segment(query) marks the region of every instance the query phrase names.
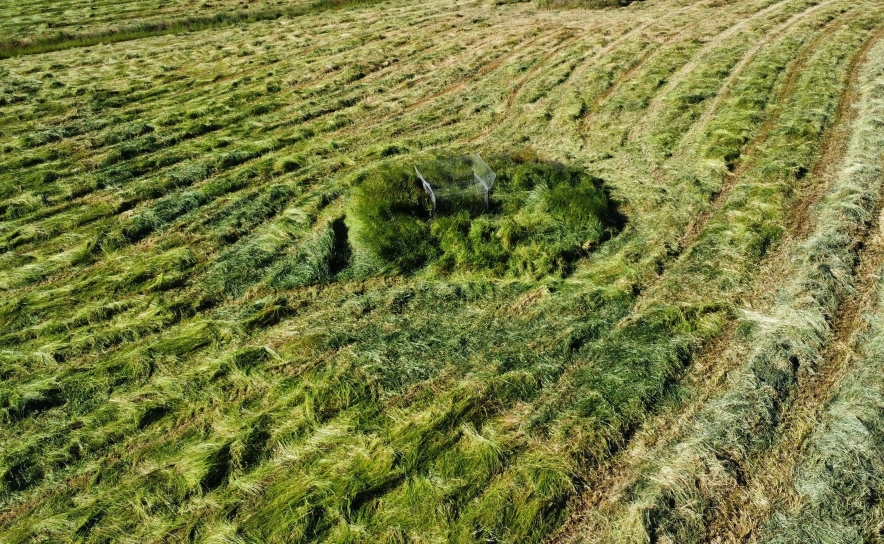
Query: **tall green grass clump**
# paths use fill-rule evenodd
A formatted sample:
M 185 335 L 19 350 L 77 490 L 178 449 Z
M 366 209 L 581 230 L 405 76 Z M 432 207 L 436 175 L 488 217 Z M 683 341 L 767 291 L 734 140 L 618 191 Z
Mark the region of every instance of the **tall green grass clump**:
M 439 196 L 435 212 L 411 165 L 389 165 L 368 176 L 354 191 L 349 217 L 357 246 L 391 268 L 407 271 L 431 263 L 438 272 L 482 271 L 501 276 L 541 276 L 568 273 L 573 264 L 621 229 L 623 221 L 603 181 L 579 168 L 518 157 L 493 157 L 489 162 L 498 175 L 487 211 L 481 197 L 466 193 Z M 422 170 L 429 180 L 441 179 L 439 163 L 430 161 Z
M 378 169 L 354 190 L 349 218 L 354 221 L 354 234 L 362 247 L 379 260 L 399 269 L 408 270 L 416 268 L 436 256 L 437 249 L 431 241 L 430 222 L 432 208 L 429 198 L 422 190 L 413 172 L 403 166 L 399 168 L 389 166 Z

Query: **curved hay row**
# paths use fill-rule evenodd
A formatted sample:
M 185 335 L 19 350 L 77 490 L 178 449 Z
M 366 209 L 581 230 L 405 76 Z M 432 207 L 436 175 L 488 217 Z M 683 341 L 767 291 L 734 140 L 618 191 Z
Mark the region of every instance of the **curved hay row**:
M 818 365 L 815 359 L 829 338 L 827 321 L 850 290 L 849 283 L 855 261 L 854 246 L 845 237 L 863 237 L 865 223 L 875 212 L 879 189 L 872 178 L 855 179 L 855 175 L 866 176 L 850 166 L 861 157 L 876 157 L 880 151 L 865 150 L 864 146 L 875 146 L 875 140 L 867 138 L 862 130 L 855 130 L 850 150 L 838 182 L 829 188 L 829 195 L 819 207 L 818 231 L 794 250 L 795 259 L 806 264 L 806 277 L 800 276 L 783 289 L 771 318 L 758 319 L 759 334 L 752 341 L 755 351 L 745 366 L 733 375 L 723 396 L 708 402 L 689 433 L 681 442 L 670 445 L 677 452 L 652 465 L 656 467 L 646 479 L 635 484 L 632 492 L 638 496 L 608 534 L 595 536 L 603 540 L 612 538 L 641 540 L 651 538 L 666 541 L 691 542 L 723 537 L 723 530 L 738 538 L 758 523 L 758 517 L 736 506 L 718 512 L 721 503 L 731 501 L 736 488 L 752 483 L 754 458 L 777 435 L 779 413 L 790 410 L 792 391 L 803 384 L 792 375 L 801 367 Z M 762 485 L 752 489 L 746 500 L 765 500 L 757 494 L 775 492 Z M 780 472 L 782 465 L 774 450 L 768 470 Z M 854 57 L 859 60 L 880 35 L 878 31 Z M 723 517 L 706 534 L 706 523 L 710 515 Z M 860 118 L 859 123 L 868 123 L 868 118 Z M 752 507 L 764 510 L 760 503 Z
M 804 381 L 787 412 L 782 415 L 781 432 L 776 444 L 756 461 L 756 470 L 746 488 L 765 489 L 764 519 L 773 510 L 785 510 L 797 502 L 796 492 L 803 494 L 810 489 L 820 489 L 816 482 L 808 482 L 812 455 L 804 451 L 819 451 L 819 447 L 840 423 L 835 423 L 827 430 L 820 430 L 819 423 L 839 419 L 841 411 L 855 413 L 868 408 L 867 400 L 851 400 L 849 391 L 874 373 L 874 348 L 867 347 L 863 339 L 868 333 L 865 320 L 877 307 L 879 270 L 882 264 L 882 242 L 879 210 L 872 209 L 877 198 L 880 203 L 880 183 L 882 139 L 876 135 L 882 105 L 878 95 L 882 82 L 878 60 L 884 50 L 879 37 L 876 44 L 869 43 L 864 66 L 858 67 L 855 86 L 846 97 L 849 114 L 845 116 L 853 133 L 847 142 L 838 176 L 852 175 L 857 186 L 850 188 L 868 214 L 865 218 L 866 239 L 855 263 L 856 292 L 847 299 L 833 320 L 831 338 L 814 373 L 798 378 Z M 790 532 L 794 541 L 834 538 L 849 541 L 859 539 L 858 534 L 874 526 L 870 518 L 861 519 L 873 506 L 847 512 L 866 497 L 868 492 L 852 486 L 859 481 L 843 475 L 817 473 L 820 478 L 828 478 L 827 487 L 842 489 L 839 499 L 813 494 L 802 514 L 792 511 L 793 521 L 800 515 L 815 521 L 801 524 L 773 522 L 774 527 L 792 526 L 787 530 L 762 532 L 759 524 L 754 527 L 751 538 L 765 541 L 782 541 Z M 844 457 L 852 457 L 853 453 L 828 453 L 828 466 L 851 465 Z M 742 512 L 733 517 L 762 518 L 750 513 L 760 505 L 750 500 L 747 505 L 735 507 Z M 829 534 L 819 534 L 812 528 L 828 526 Z M 842 441 L 842 447 L 851 450 L 858 443 Z M 871 472 L 863 476 L 871 481 L 880 476 Z M 875 392 L 874 382 L 868 382 L 867 392 Z M 747 494 L 758 496 L 762 494 L 746 490 Z

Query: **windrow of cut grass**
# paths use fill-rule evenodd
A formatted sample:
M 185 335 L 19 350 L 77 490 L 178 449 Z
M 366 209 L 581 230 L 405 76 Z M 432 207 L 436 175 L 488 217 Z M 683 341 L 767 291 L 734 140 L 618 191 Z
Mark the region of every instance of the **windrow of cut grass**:
M 641 152 L 646 146 L 644 133 L 635 135 L 636 142 L 629 143 L 628 135 L 619 127 L 634 127 L 647 107 L 663 75 L 673 70 L 673 63 L 688 62 L 690 51 L 706 56 L 697 45 L 686 52 L 674 43 L 669 53 L 662 52 L 650 58 L 647 66 L 633 76 L 637 81 L 613 95 L 619 104 L 608 99 L 593 118 L 593 126 L 585 145 L 592 152 L 607 151 L 595 157 L 594 172 L 606 179 L 629 181 L 628 206 L 636 206 L 635 221 L 647 221 L 655 227 L 638 227 L 654 239 L 641 241 L 652 249 L 645 251 L 646 260 L 642 267 L 648 270 L 658 269 L 682 251 L 680 235 L 694 219 L 696 207 L 703 206 L 728 178 L 728 161 L 735 157 L 721 157 L 714 148 L 722 133 L 710 131 L 694 145 L 691 158 L 680 157 L 670 161 L 665 156 L 647 157 Z M 785 69 L 802 43 L 814 35 L 817 26 L 811 23 L 769 49 L 768 65 L 753 64 L 754 70 L 741 86 L 741 92 L 755 89 L 764 92 L 755 104 L 735 102 L 715 118 L 726 128 L 734 129 L 727 116 L 744 117 L 741 128 L 746 137 L 733 143 L 736 156 L 751 148 L 755 135 L 773 112 L 765 110 L 777 99 L 776 88 L 784 83 L 782 79 L 770 76 Z M 727 74 L 727 67 L 735 62 L 731 43 L 721 47 L 726 64 L 719 68 L 715 79 L 704 73 L 688 78 L 680 85 L 678 102 L 688 103 L 683 96 L 691 94 L 691 85 L 702 85 L 709 89 L 722 82 Z M 672 139 L 678 140 L 689 125 L 670 124 L 648 126 L 645 132 L 656 135 L 669 130 Z M 692 101 L 690 118 L 696 118 L 709 100 L 705 99 Z M 672 212 L 668 207 L 654 206 L 669 199 L 685 199 L 673 208 L 685 213 Z M 795 3 L 783 7 L 788 11 L 806 9 L 813 3 Z M 767 3 L 755 7 L 763 10 Z
M 880 434 L 877 414 L 880 404 L 881 387 L 878 383 L 879 324 L 881 289 L 879 280 L 873 282 L 872 291 L 854 294 L 864 315 L 855 318 L 871 323 L 868 330 L 863 322 L 845 324 L 857 328 L 849 331 L 850 354 L 843 363 L 846 368 L 833 391 L 827 392 L 825 410 L 819 417 L 820 424 L 803 444 L 793 483 L 799 502 L 776 513 L 762 533 L 760 542 L 793 542 L 813 540 L 852 541 L 874 541 L 880 531 L 881 507 L 876 498 L 882 471 L 878 442 Z M 859 82 L 863 98 L 856 106 L 857 119 L 853 142 L 862 142 L 851 147 L 850 162 L 844 162 L 856 178 L 868 182 L 870 192 L 881 184 L 867 181 L 881 178 L 884 142 L 877 133 L 884 105 L 880 98 L 880 90 L 884 82 L 884 74 L 878 64 L 884 49 L 880 43 L 868 52 L 868 66 L 860 74 Z M 881 232 L 870 232 L 871 241 L 865 244 L 862 267 L 871 277 L 880 278 L 880 254 Z M 880 228 L 880 217 L 875 225 Z
M 691 351 L 720 330 L 716 325 L 728 318 L 731 306 L 750 287 L 753 268 L 768 250 L 763 241 L 770 233 L 769 228 L 784 223 L 788 208 L 788 193 L 781 193 L 781 204 L 775 207 L 776 194 L 785 189 L 781 183 L 791 175 L 786 172 L 765 172 L 759 169 L 747 173 L 739 187 L 740 198 L 728 202 L 718 219 L 713 220 L 691 250 L 667 271 L 663 281 L 642 305 L 647 309 L 633 317 L 635 324 L 624 327 L 625 339 L 631 327 L 640 328 L 641 324 L 659 311 L 662 301 L 672 301 L 676 308 L 697 307 L 698 315 L 687 320 L 706 324 L 706 328 L 692 330 L 686 325 L 681 336 L 667 336 L 674 344 L 684 346 L 681 356 L 689 360 Z M 609 360 L 629 360 L 620 372 L 611 374 L 622 376 L 631 368 L 638 368 L 638 363 L 625 357 L 614 347 L 626 341 L 619 339 L 593 359 L 595 369 L 588 375 L 601 374 Z M 668 374 L 652 372 L 638 372 L 624 381 L 611 386 L 597 402 L 609 402 L 629 384 L 638 387 Z M 640 361 L 660 360 L 666 350 L 659 349 L 664 342 L 650 335 L 647 351 L 635 356 Z M 560 403 L 562 398 L 586 399 L 592 390 L 584 384 L 583 390 L 554 396 Z M 678 375 L 681 362 L 676 359 L 669 365 L 670 379 Z M 817 87 L 808 80 L 801 88 L 806 93 L 814 92 Z M 586 377 L 578 375 L 571 380 L 574 384 L 587 383 Z M 793 150 L 781 144 L 778 151 L 784 156 Z M 586 420 L 577 413 L 572 417 L 575 422 Z M 769 215 L 753 215 L 766 208 Z M 793 106 L 793 113 L 803 110 L 801 106 Z M 558 392 L 567 392 L 569 388 L 560 386 Z M 673 348 L 672 357 L 679 357 L 679 352 Z M 817 145 L 822 132 L 822 126 L 817 133 Z M 685 282 L 691 286 L 686 289 L 680 288 Z M 600 358 L 607 362 L 603 365 L 597 365 Z M 649 391 L 660 391 L 661 384 Z M 643 411 L 639 408 L 636 412 L 635 418 Z M 810 161 L 814 157 L 810 154 L 805 160 Z M 838 62 L 830 57 L 827 62 Z M 714 262 L 719 266 L 708 266 Z
M 81 3 L 66 1 L 40 0 L 25 5 L 6 0 L 0 6 L 5 16 L 2 23 L 4 42 L 32 42 L 65 32 L 69 33 L 113 29 L 134 22 L 176 18 L 175 16 L 214 13 L 226 13 L 247 11 L 251 7 L 264 7 L 272 4 L 267 2 L 257 6 L 244 7 L 238 2 L 221 2 L 199 5 L 182 1 L 164 2 L 97 2 L 86 5 Z
M 677 446 L 675 455 L 651 464 L 656 468 L 631 491 L 634 497 L 605 537 L 631 541 L 654 538 L 680 542 L 699 542 L 704 538 L 706 518 L 731 485 L 737 485 L 751 474 L 751 458 L 776 439 L 775 433 L 783 412 L 787 411 L 802 372 L 812 372 L 830 335 L 829 322 L 840 304 L 851 292 L 859 244 L 878 205 L 880 187 L 879 172 L 881 158 L 880 139 L 871 135 L 875 121 L 871 112 L 876 100 L 872 84 L 864 82 L 862 89 L 863 102 L 840 173 L 814 214 L 815 232 L 792 252 L 792 266 L 799 274 L 780 291 L 775 305 L 764 319 L 746 320 L 742 326 L 755 350 L 744 367 L 730 376 L 728 389 L 720 398 L 712 399 L 698 417 L 691 433 Z M 871 41 L 867 25 L 855 35 Z M 861 67 L 867 71 L 875 64 L 871 55 Z M 853 57 L 856 63 L 864 57 L 866 49 L 862 48 Z M 852 43 L 855 52 L 860 42 Z
M 879 295 L 875 309 L 868 317 L 872 328 L 856 339 L 861 347 L 855 366 L 844 378 L 822 416 L 821 424 L 804 445 L 800 463 L 795 474 L 794 484 L 801 502 L 791 509 L 775 513 L 758 541 L 768 543 L 791 543 L 817 541 L 842 542 L 873 542 L 881 536 L 882 506 L 879 497 L 884 479 L 884 460 L 881 455 L 884 432 L 879 411 L 884 397 L 879 354 L 881 349 L 880 294 L 881 284 L 875 288 Z
M 0 179 L 0 287 L 6 296 L 0 308 L 1 529 L 8 540 L 142 541 L 151 539 L 253 541 L 540 541 L 562 523 L 583 479 L 661 405 L 679 394 L 677 383 L 700 348 L 718 335 L 753 282 L 753 268 L 777 245 L 825 129 L 841 86 L 838 69 L 877 12 L 818 9 L 760 51 L 708 122 L 746 118 L 746 138 L 730 144 L 749 164 L 726 203 L 710 210 L 707 228 L 684 249 L 680 237 L 727 177 L 727 161 L 713 152 L 698 172 L 684 155 L 642 152 L 659 126 L 623 133 L 655 103 L 655 119 L 675 119 L 668 142 L 681 141 L 750 46 L 729 38 L 707 48 L 703 41 L 735 27 L 759 37 L 817 2 L 642 2 L 625 10 L 541 12 L 524 3 L 494 7 L 450 0 L 433 0 L 354 9 L 4 60 Z M 394 274 L 371 262 L 351 228 L 351 200 L 367 178 L 390 164 L 407 164 L 428 153 L 511 153 L 520 148 L 585 170 L 611 188 L 628 219 L 622 233 L 550 275 L 490 274 L 484 269 L 431 267 L 408 274 Z M 795 54 L 822 32 L 829 17 L 841 17 L 845 28 L 819 42 L 819 53 L 798 65 Z M 719 133 L 703 130 L 690 157 L 705 156 Z M 688 76 L 659 100 L 660 78 L 681 70 Z M 581 137 L 582 118 L 591 105 L 597 132 Z M 777 120 L 760 151 L 751 147 L 769 120 Z M 625 38 L 640 28 L 652 33 L 637 44 Z M 715 67 L 691 73 L 682 67 L 709 61 Z M 692 293 L 676 289 L 691 278 Z M 696 102 L 680 99 L 701 89 Z

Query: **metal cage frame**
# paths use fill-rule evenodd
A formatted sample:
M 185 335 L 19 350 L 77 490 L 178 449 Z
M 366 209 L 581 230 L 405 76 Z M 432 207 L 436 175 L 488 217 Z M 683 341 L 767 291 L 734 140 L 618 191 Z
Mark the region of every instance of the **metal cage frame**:
M 455 179 L 451 181 L 444 182 L 440 180 L 435 187 L 427 180 L 416 164 L 414 166 L 415 173 L 420 181 L 424 190 L 429 197 L 433 207 L 433 213 L 437 212 L 438 201 L 443 198 L 439 193 L 441 189 L 459 191 L 475 190 L 482 195 L 485 205 L 485 211 L 489 211 L 489 200 L 490 192 L 496 178 L 496 174 L 478 154 L 473 154 L 468 156 L 451 158 L 450 161 L 469 161 L 473 179 Z

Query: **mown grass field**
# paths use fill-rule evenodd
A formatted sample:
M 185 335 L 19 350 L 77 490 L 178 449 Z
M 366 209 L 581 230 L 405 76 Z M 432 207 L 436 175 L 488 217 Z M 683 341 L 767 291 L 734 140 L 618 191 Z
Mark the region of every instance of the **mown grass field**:
M 0 433 L 0 542 L 759 542 L 884 542 L 884 347 L 882 183 L 884 179 L 884 1 L 875 0 L 650 0 L 628 4 L 451 0 L 90 2 L 0 0 Z M 416 163 L 479 152 L 499 172 L 489 211 L 429 215 L 409 173 Z

